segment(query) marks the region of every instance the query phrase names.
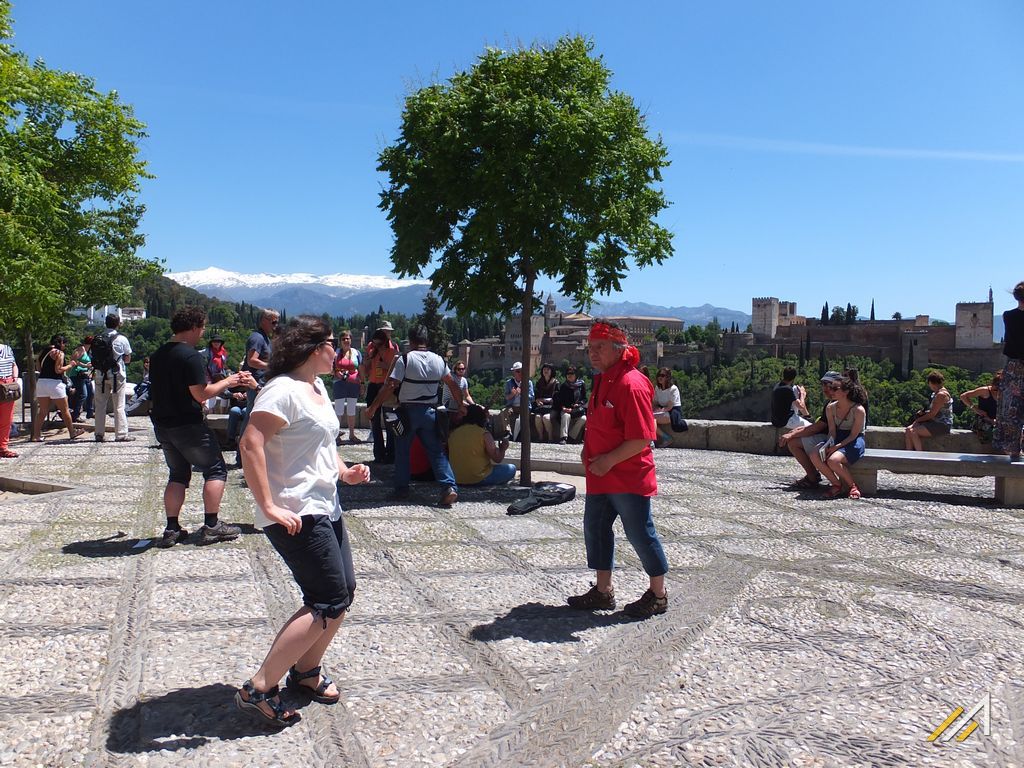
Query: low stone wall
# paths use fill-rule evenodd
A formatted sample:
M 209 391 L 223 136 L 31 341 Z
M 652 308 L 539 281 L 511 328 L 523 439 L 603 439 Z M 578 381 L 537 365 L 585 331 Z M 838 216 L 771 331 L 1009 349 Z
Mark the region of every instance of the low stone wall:
M 771 424 L 762 422 L 707 420 L 688 419 L 689 430 L 681 433 L 669 432 L 673 439 L 672 447 L 769 455 L 788 454 L 788 450 L 777 448 L 778 437 L 788 430 L 775 428 Z M 968 430 L 954 430 L 950 435 L 924 440 L 925 449 L 933 451 L 979 454 L 992 453 L 990 445 L 982 444 L 974 433 Z M 867 446 L 873 448 L 904 449 L 903 428 L 869 427 L 866 436 Z M 207 420 L 223 441 L 226 434 L 227 415 L 209 415 Z M 505 430 L 506 424 L 501 411 L 491 411 L 494 434 L 499 435 Z M 356 419 L 358 428 L 369 429 L 369 423 L 365 416 L 365 405 L 358 404 Z
M 732 421 L 687 420 L 689 431 L 681 433 L 672 433 L 674 447 L 707 450 L 740 452 L 766 455 L 777 454 L 788 454 L 787 449 L 777 449 L 778 437 L 789 430 L 776 428 L 767 423 Z M 923 440 L 926 450 L 934 451 L 979 454 L 991 453 L 991 446 L 982 444 L 974 433 L 968 430 L 954 430 L 949 435 Z M 871 448 L 904 449 L 904 428 L 882 427 L 869 427 L 866 434 L 866 445 Z

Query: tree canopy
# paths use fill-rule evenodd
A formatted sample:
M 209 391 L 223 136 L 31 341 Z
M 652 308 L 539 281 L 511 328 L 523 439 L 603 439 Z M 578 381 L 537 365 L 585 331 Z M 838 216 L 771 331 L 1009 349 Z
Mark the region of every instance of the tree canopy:
M 442 302 L 463 312 L 513 314 L 522 307 L 522 291 L 540 275 L 560 281 L 561 292 L 586 307 L 594 295 L 618 289 L 629 257 L 641 267 L 660 262 L 672 254 L 671 235 L 653 219 L 667 205 L 663 192 L 654 187 L 668 161 L 664 144 L 647 137 L 644 118 L 629 96 L 609 89 L 610 73 L 600 58 L 591 57 L 592 41 L 570 36 L 551 46 L 505 51 L 488 48 L 470 71 L 458 73 L 446 83 L 423 87 L 407 96 L 398 140 L 379 154 L 379 169 L 389 176 L 380 204 L 395 231 L 391 257 L 398 275 L 419 275 L 433 267 L 430 276 Z
M 11 46 L 10 0 L 0 0 L 0 328 L 12 331 L 47 333 L 61 324 L 64 311 L 73 307 L 122 301 L 134 280 L 157 269 L 155 264 L 135 256 L 144 239 L 137 229 L 145 208 L 137 201 L 141 179 L 147 176 L 137 143 L 145 136 L 144 125 L 134 117 L 131 107 L 121 102 L 116 92 L 99 93 L 93 80 L 83 75 L 49 69 L 40 60 L 33 63 Z
M 461 313 L 520 315 L 524 340 L 529 338 L 530 318 L 540 302 L 533 292 L 539 276 L 558 281 L 561 293 L 572 298 L 579 308 L 588 308 L 594 296 L 618 290 L 630 259 L 640 268 L 661 262 L 672 255 L 671 234 L 654 220 L 668 202 L 657 184 L 668 161 L 664 143 L 648 137 L 644 118 L 630 96 L 610 89 L 611 74 L 600 57 L 592 56 L 593 42 L 581 37 L 564 37 L 552 45 L 509 50 L 487 49 L 470 70 L 454 75 L 449 81 L 420 88 L 406 97 L 398 139 L 380 153 L 378 169 L 389 177 L 380 201 L 395 234 L 390 258 L 400 277 L 428 273 L 441 301 Z M 529 345 L 524 343 L 524 374 L 530 375 Z M 529 436 L 521 449 L 524 467 L 529 463 Z

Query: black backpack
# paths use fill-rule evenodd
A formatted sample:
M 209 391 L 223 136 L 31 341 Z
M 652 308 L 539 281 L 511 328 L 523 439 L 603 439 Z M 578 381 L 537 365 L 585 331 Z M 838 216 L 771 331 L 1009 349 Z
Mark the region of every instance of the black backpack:
M 118 335 L 117 330 L 109 329 L 94 336 L 90 351 L 90 355 L 94 371 L 100 373 L 102 377 L 111 376 L 114 382 L 113 389 L 116 390 L 117 384 L 118 361 L 112 346 L 112 342 Z

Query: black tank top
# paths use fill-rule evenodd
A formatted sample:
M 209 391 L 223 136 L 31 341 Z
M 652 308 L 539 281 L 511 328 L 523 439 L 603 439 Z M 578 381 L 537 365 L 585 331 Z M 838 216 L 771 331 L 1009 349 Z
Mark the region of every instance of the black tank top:
M 55 360 L 48 352 L 40 368 L 39 378 L 62 380 L 62 375 L 58 374 L 55 369 Z

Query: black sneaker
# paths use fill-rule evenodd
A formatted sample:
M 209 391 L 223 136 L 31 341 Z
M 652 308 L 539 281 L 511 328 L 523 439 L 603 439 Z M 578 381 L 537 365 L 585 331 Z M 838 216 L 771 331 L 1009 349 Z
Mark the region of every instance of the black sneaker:
M 185 541 L 189 534 L 187 530 L 182 528 L 177 530 L 165 529 L 160 539 L 156 542 L 155 546 L 159 548 L 169 548 L 180 542 Z
M 205 525 L 200 528 L 198 544 L 203 545 L 232 540 L 237 538 L 242 531 L 239 527 L 229 525 L 220 520 L 216 526 L 210 527 Z
M 611 610 L 615 609 L 616 605 L 614 594 L 614 589 L 604 592 L 599 591 L 595 583 L 586 593 L 581 595 L 571 596 L 567 598 L 568 605 L 573 608 L 583 610 Z
M 656 597 L 652 591 L 648 588 L 638 601 L 627 604 L 623 609 L 626 614 L 634 618 L 642 619 L 646 619 L 666 612 L 668 603 L 667 596 L 667 591 L 664 597 Z

